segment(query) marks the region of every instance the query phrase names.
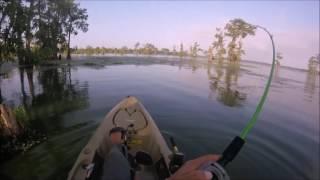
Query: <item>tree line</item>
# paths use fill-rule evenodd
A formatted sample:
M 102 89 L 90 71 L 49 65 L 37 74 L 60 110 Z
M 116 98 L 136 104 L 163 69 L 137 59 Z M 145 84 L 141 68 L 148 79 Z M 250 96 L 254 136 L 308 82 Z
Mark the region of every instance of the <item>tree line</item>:
M 88 30 L 88 23 L 86 22 L 88 17 L 86 9 L 80 8 L 79 4 L 72 0 L 0 0 L 0 62 L 5 60 L 18 59 L 19 64 L 30 64 L 43 59 L 57 59 L 59 54 L 67 50 L 67 58 L 71 59 L 70 52 L 70 39 L 71 35 L 77 35 L 79 30 L 85 32 Z
M 199 45 L 196 41 L 191 47 L 190 45 L 190 51 L 184 50 L 184 45 L 182 42 L 179 46 L 179 50 L 178 51 L 176 45 L 175 47 L 174 45 L 172 49 L 164 48 L 159 48 L 154 45 L 151 43 L 147 43 L 143 44 L 139 42 L 136 42 L 132 49 L 126 46 L 124 46 L 120 48 L 109 48 L 102 46 L 104 47 L 96 47 L 88 46 L 84 48 L 80 48 L 74 47 L 71 51 L 75 54 L 84 54 L 89 55 L 100 54 L 104 55 L 105 54 L 117 54 L 122 55 L 126 54 L 145 55 L 168 55 L 184 57 L 185 56 L 190 56 L 195 57 L 199 56 L 199 52 L 207 53 L 200 48 L 199 49 Z
M 209 61 L 214 60 L 222 61 L 223 59 L 227 59 L 232 62 L 236 62 L 241 60 L 242 55 L 244 55 L 245 51 L 243 48 L 243 40 L 248 36 L 254 36 L 256 31 L 256 26 L 248 23 L 240 18 L 230 20 L 223 28 L 216 28 L 216 32 L 214 35 L 213 41 L 207 50 L 200 48 L 200 44 L 198 42 L 194 42 L 190 47 L 189 50 L 185 50 L 183 43 L 180 42 L 179 51 L 175 45 L 171 50 L 167 48 L 158 48 L 150 43 L 142 44 L 139 42 L 136 43 L 133 48 L 128 48 L 126 45 L 121 48 L 117 48 L 95 47 L 88 46 L 85 48 L 74 48 L 74 53 L 79 54 L 86 54 L 90 55 L 95 54 L 106 54 L 110 53 L 123 55 L 124 54 L 136 54 L 155 55 L 153 54 L 162 55 L 170 55 L 183 57 L 186 56 L 195 57 L 199 56 L 199 53 L 202 53 L 202 55 L 207 56 Z M 309 59 L 308 70 L 311 72 L 317 72 L 319 67 L 320 55 L 313 56 Z M 276 63 L 277 67 L 280 67 L 280 62 L 283 58 L 282 53 L 278 51 L 276 54 Z
M 132 48 L 125 46 L 118 48 L 95 47 L 89 46 L 85 48 L 70 48 L 70 39 L 71 35 L 77 35 L 79 31 L 85 32 L 88 31 L 87 14 L 87 10 L 81 7 L 73 0 L 0 0 L 0 63 L 4 60 L 18 59 L 19 64 L 30 64 L 45 59 L 56 59 L 63 53 L 67 53 L 67 59 L 71 59 L 71 53 L 92 55 L 93 54 L 118 54 L 122 55 L 127 54 L 162 55 L 170 55 L 183 57 L 185 56 L 196 57 L 201 54 L 208 57 L 208 60 L 220 60 L 227 59 L 232 62 L 240 61 L 245 52 L 243 48 L 243 41 L 246 37 L 255 35 L 256 27 L 240 18 L 232 19 L 222 28 L 217 28 L 212 41 L 208 49 L 201 49 L 199 42 L 194 42 L 189 48 L 185 48 L 183 42 L 171 49 L 167 48 L 158 48 L 151 43 L 144 43 L 136 42 Z M 280 60 L 283 58 L 281 53 L 277 51 L 277 65 L 280 66 Z M 309 62 L 310 69 L 314 69 L 316 60 Z
M 201 53 L 209 58 L 209 60 L 220 59 L 218 60 L 227 59 L 231 61 L 239 61 L 241 57 L 245 52 L 243 48 L 243 40 L 249 35 L 255 35 L 256 27 L 248 23 L 241 19 L 238 18 L 230 20 L 225 26 L 224 29 L 216 28 L 216 33 L 212 43 L 207 50 L 205 49 L 201 49 L 199 43 L 195 42 L 186 50 L 183 43 L 180 43 L 179 47 L 173 46 L 173 49 L 163 48 L 158 48 L 154 45 L 150 43 L 141 44 L 140 41 L 136 43 L 133 48 L 129 48 L 126 46 L 119 48 L 94 47 L 88 46 L 85 48 L 74 48 L 74 54 L 86 54 L 90 55 L 95 54 L 105 54 L 109 53 L 118 54 L 138 54 L 153 55 L 157 54 L 162 55 L 172 55 L 181 57 L 186 56 L 197 57 Z M 226 44 L 227 39 L 229 42 Z

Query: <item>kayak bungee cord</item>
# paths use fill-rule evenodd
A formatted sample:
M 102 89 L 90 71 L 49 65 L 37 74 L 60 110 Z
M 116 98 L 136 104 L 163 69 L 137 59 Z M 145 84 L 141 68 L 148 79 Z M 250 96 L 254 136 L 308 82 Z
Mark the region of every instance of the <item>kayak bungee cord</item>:
M 273 36 L 271 34 L 266 28 L 256 25 L 255 24 L 254 28 L 259 28 L 265 31 L 269 36 L 272 43 L 273 53 L 272 64 L 268 80 L 262 96 L 257 106 L 255 111 L 250 120 L 242 131 L 240 135 L 240 137 L 236 136 L 223 152 L 221 158 L 216 162 L 210 162 L 202 166 L 200 169 L 209 171 L 211 172 L 213 176 L 212 180 L 228 180 L 230 179 L 227 173 L 224 168 L 227 164 L 233 160 L 239 152 L 245 143 L 245 140 L 248 134 L 253 127 L 256 123 L 265 101 L 268 94 L 272 79 L 275 65 L 275 45 L 273 40 Z

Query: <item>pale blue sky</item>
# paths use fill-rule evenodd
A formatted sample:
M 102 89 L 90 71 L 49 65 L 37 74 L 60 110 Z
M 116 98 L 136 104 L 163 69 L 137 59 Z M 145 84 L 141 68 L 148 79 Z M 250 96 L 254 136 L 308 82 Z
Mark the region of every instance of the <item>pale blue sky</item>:
M 150 42 L 160 48 L 165 47 L 170 49 L 181 42 L 185 44 L 186 50 L 195 41 L 199 42 L 202 48 L 207 49 L 213 39 L 216 27 L 223 27 L 228 20 L 239 17 L 253 24 L 258 24 L 266 27 L 273 33 L 277 48 L 284 56 L 283 64 L 302 68 L 306 68 L 308 59 L 311 56 L 319 53 L 319 1 L 231 1 L 227 2 L 217 1 L 109 1 L 88 1 L 79 1 L 82 8 L 87 8 L 89 16 L 89 30 L 86 34 L 81 33 L 77 36 L 73 37 L 72 42 L 72 46 L 84 47 L 88 45 L 95 46 L 116 47 L 127 46 L 132 47 L 134 43 L 138 41 L 142 43 Z M 264 62 L 270 62 L 271 54 L 271 50 L 270 43 L 267 36 L 263 32 L 258 31 L 256 36 L 247 38 L 244 46 L 247 53 L 244 58 Z

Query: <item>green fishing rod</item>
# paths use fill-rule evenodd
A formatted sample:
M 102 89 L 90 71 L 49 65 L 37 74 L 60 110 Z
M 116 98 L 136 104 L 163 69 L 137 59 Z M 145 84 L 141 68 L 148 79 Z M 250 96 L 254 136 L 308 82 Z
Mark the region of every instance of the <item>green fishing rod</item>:
M 265 28 L 260 26 L 255 26 L 262 29 L 266 32 L 267 32 L 270 38 L 272 43 L 273 53 L 273 59 L 269 77 L 263 94 L 255 111 L 252 117 L 246 126 L 241 133 L 240 138 L 244 140 L 246 139 L 247 135 L 256 123 L 259 115 L 265 102 L 267 96 L 270 88 L 273 75 L 275 66 L 275 47 L 273 39 L 273 37 L 269 31 Z
M 227 173 L 224 169 L 225 166 L 234 159 L 241 149 L 245 143 L 246 138 L 248 134 L 254 126 L 256 123 L 260 113 L 262 109 L 268 94 L 270 88 L 274 70 L 275 66 L 275 46 L 274 42 L 273 37 L 269 31 L 266 28 L 256 25 L 255 24 L 254 28 L 259 28 L 265 31 L 268 35 L 269 36 L 272 43 L 272 49 L 273 54 L 271 70 L 270 69 L 269 77 L 262 96 L 258 104 L 254 113 L 249 121 L 242 131 L 240 135 L 241 136 L 236 136 L 223 152 L 221 158 L 216 162 L 211 162 L 201 167 L 200 169 L 205 170 L 212 172 L 213 176 L 212 180 L 228 180 L 230 179 Z

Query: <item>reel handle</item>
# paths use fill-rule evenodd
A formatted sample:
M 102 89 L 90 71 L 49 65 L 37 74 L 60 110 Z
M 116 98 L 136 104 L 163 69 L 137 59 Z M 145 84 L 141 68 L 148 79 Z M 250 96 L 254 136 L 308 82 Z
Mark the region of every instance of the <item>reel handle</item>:
M 204 171 L 208 171 L 212 173 L 212 180 L 230 180 L 230 178 L 225 169 L 218 163 L 214 161 L 210 161 L 212 162 L 209 162 L 201 166 L 199 169 Z
M 212 161 L 200 167 L 200 170 L 210 171 L 212 174 L 213 175 L 212 180 L 230 180 L 230 178 L 227 173 L 224 167 L 235 158 L 245 143 L 245 141 L 241 138 L 237 136 L 233 139 L 233 140 L 227 147 L 222 154 L 222 157 L 216 162 Z

